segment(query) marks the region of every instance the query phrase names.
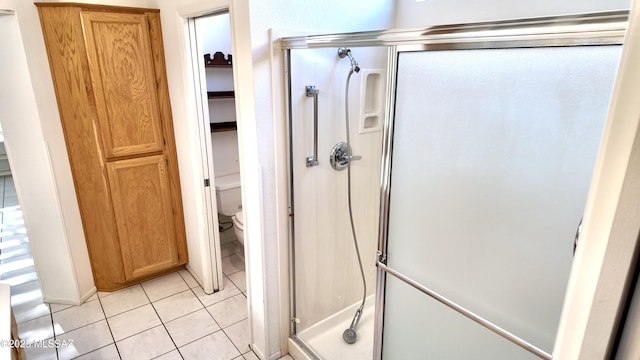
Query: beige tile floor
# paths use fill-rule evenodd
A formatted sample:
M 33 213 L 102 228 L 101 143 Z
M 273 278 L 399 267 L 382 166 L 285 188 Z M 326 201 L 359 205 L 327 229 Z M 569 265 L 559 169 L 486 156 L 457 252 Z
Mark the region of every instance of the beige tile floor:
M 43 301 L 29 247 L 29 242 L 11 177 L 0 178 L 1 207 L 0 280 L 12 284 L 11 301 L 21 338 L 29 343 L 35 343 L 40 340 L 56 340 L 62 347 L 26 348 L 28 360 L 105 359 L 160 359 L 164 360 L 185 359 L 227 360 L 238 359 L 258 359 L 249 347 L 249 337 L 244 263 L 233 253 L 234 244 L 227 240 L 222 246 L 224 281 L 224 290 L 207 296 L 188 271 L 183 270 L 115 292 L 99 292 L 79 306 L 50 304 Z

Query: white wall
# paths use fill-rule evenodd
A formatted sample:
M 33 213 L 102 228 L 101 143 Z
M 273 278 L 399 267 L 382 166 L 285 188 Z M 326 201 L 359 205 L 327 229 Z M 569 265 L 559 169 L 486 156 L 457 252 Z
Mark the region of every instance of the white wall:
M 212 148 L 214 161 L 215 176 L 218 177 L 240 172 L 239 165 L 238 140 L 237 135 L 237 131 L 226 131 L 222 132 L 217 132 L 211 133 Z
M 566 14 L 613 10 L 629 9 L 630 0 L 569 0 L 565 1 L 547 0 L 531 1 L 519 0 L 515 1 L 503 0 L 488 0 L 484 1 L 464 0 L 430 0 L 426 1 L 408 0 L 397 0 L 396 9 L 395 28 L 409 28 L 443 24 L 452 24 L 528 17 L 553 16 Z
M 213 53 L 220 51 L 226 56 L 232 52 L 230 24 L 230 18 L 228 14 L 218 14 L 218 15 L 206 17 L 196 20 L 198 37 L 201 38 L 203 54 L 210 53 L 213 58 Z

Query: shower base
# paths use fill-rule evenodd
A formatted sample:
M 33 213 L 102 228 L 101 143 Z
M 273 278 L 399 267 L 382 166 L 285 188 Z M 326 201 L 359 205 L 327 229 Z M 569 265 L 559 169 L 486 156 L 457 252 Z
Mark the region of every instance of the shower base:
M 372 295 L 367 298 L 362 317 L 356 330 L 358 337 L 356 343 L 350 345 L 345 342 L 342 337 L 344 330 L 348 328 L 360 303 L 355 304 L 338 312 L 302 331 L 298 332 L 298 337 L 323 360 L 340 360 L 344 359 L 355 360 L 368 360 L 373 359 L 374 321 L 375 297 Z M 290 338 L 289 345 L 291 354 L 297 360 L 311 359 Z

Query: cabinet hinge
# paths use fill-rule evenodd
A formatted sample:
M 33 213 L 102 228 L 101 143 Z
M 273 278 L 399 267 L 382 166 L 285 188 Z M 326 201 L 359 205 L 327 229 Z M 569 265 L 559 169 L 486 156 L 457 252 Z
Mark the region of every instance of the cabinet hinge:
M 162 143 L 163 141 L 163 145 L 166 145 L 166 140 L 163 136 Z
M 148 29 L 151 30 L 151 26 L 149 21 L 147 18 Z
M 209 187 L 210 185 L 210 179 L 206 178 L 208 179 L 204 179 L 204 185 L 205 187 Z

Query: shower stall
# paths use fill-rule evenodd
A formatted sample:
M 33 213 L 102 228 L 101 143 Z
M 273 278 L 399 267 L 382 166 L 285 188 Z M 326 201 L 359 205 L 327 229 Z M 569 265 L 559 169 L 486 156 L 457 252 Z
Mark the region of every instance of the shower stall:
M 315 359 L 408 359 L 417 358 L 456 359 L 551 359 L 572 261 L 576 231 L 581 220 L 610 100 L 627 22 L 627 11 L 434 27 L 423 29 L 306 36 L 280 39 L 285 56 L 288 108 L 291 323 L 290 344 Z
M 290 84 L 292 119 L 290 131 L 292 186 L 293 201 L 301 206 L 292 206 L 292 234 L 296 239 L 292 261 L 295 265 L 294 287 L 296 314 L 293 325 L 299 335 L 306 339 L 310 347 L 336 349 L 335 356 L 347 354 L 356 349 L 366 349 L 365 358 L 371 358 L 373 346 L 373 310 L 376 273 L 377 225 L 379 214 L 379 184 L 382 146 L 382 128 L 384 113 L 384 85 L 386 66 L 386 50 L 379 48 L 359 48 L 353 52 L 360 63 L 360 71 L 351 75 L 349 91 L 349 103 L 345 101 L 347 80 L 352 66 L 349 60 L 339 58 L 338 48 L 327 48 L 298 50 L 290 54 Z M 349 211 L 348 195 L 352 201 L 353 222 L 361 256 L 367 291 L 366 309 L 359 321 L 356 344 L 350 345 L 343 340 L 343 332 L 350 324 L 363 298 L 363 284 L 354 244 Z M 350 118 L 350 146 L 353 151 L 349 169 L 335 170 L 332 165 L 331 154 L 336 145 L 347 142 L 346 125 L 347 110 Z M 339 334 L 335 339 L 323 336 L 327 331 Z M 351 189 L 347 186 L 351 170 Z M 366 112 L 362 106 L 364 101 L 368 103 Z M 334 356 L 327 353 L 326 358 Z

